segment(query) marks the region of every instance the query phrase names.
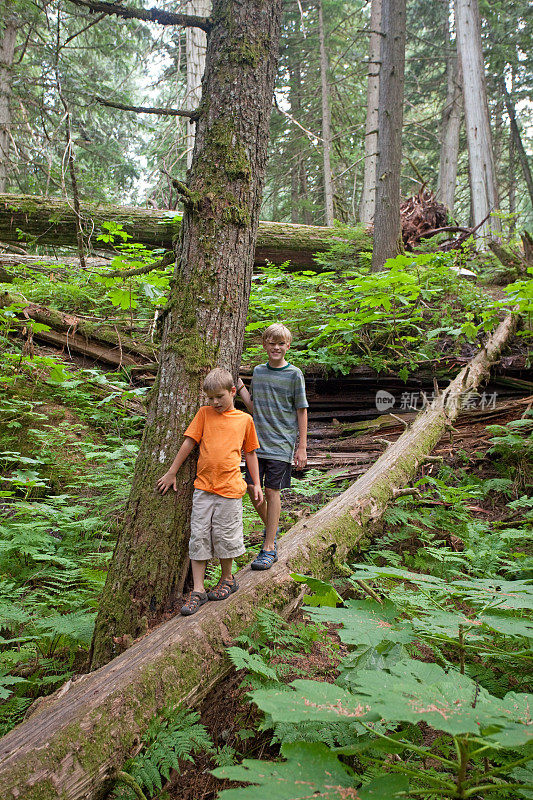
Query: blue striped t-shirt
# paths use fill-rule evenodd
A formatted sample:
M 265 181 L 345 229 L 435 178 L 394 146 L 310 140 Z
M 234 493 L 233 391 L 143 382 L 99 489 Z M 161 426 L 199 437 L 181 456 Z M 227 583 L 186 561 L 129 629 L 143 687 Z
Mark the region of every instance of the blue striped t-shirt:
M 253 418 L 260 446 L 256 452 L 259 457 L 291 463 L 298 429 L 297 418 L 297 409 L 308 407 L 305 391 L 305 383 L 303 374 L 300 369 L 291 364 L 274 369 L 268 363 L 256 366 L 253 373 L 251 390 L 253 402 Z

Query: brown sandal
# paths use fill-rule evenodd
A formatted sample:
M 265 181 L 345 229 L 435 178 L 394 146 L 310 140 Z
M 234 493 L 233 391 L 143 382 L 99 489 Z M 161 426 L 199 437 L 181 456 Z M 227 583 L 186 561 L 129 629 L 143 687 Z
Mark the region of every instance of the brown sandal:
M 200 607 L 208 601 L 208 596 L 206 592 L 201 593 L 201 592 L 192 591 L 189 595 L 187 595 L 185 604 L 181 607 L 181 614 L 185 616 L 194 614 Z
M 235 578 L 230 579 L 220 579 L 216 587 L 212 590 L 208 592 L 207 596 L 209 600 L 222 600 L 226 599 L 239 588 Z

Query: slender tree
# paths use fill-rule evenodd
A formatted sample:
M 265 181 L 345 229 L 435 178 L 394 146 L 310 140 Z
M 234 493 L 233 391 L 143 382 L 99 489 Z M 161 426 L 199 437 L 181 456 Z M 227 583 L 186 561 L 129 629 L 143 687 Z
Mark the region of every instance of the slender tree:
M 0 192 L 5 192 L 9 171 L 9 157 L 11 133 L 11 110 L 10 105 L 12 89 L 11 73 L 13 65 L 16 37 L 19 24 L 13 0 L 1 0 L 0 5 Z
M 514 150 L 518 155 L 522 170 L 523 175 L 527 188 L 532 206 L 533 208 L 533 178 L 527 155 L 522 140 L 517 122 L 515 107 L 510 94 L 503 78 L 500 81 L 500 86 L 503 98 L 510 123 L 510 132 L 514 146 Z
M 372 271 L 381 271 L 386 260 L 398 254 L 402 249 L 400 214 L 400 176 L 402 145 L 403 98 L 406 30 L 406 0 L 382 0 L 379 96 L 376 206 L 374 220 Z
M 439 176 L 437 195 L 439 200 L 447 207 L 452 216 L 454 208 L 459 151 L 459 138 L 462 119 L 462 77 L 460 72 L 455 44 L 451 42 L 450 36 L 449 15 L 448 3 L 445 3 L 445 11 L 444 32 L 446 48 L 447 93 L 442 115 L 441 128 L 441 142 Z
M 318 5 L 320 60 L 322 110 L 323 165 L 323 174 L 325 209 L 325 221 L 327 226 L 332 226 L 334 221 L 334 208 L 333 201 L 334 193 L 331 166 L 331 122 L 330 101 L 328 79 L 328 55 L 326 50 L 322 0 L 319 0 Z
M 373 224 L 375 209 L 378 120 L 379 85 L 381 38 L 380 34 L 381 16 L 381 0 L 372 0 L 371 7 L 368 68 L 367 87 L 367 103 L 364 150 L 365 155 L 363 185 L 359 216 L 362 223 L 369 225 Z
M 92 646 L 92 668 L 103 664 L 114 655 L 114 637 L 139 636 L 150 622 L 158 617 L 181 587 L 187 565 L 187 544 L 194 465 L 191 461 L 180 470 L 178 491 L 159 498 L 155 491 L 156 479 L 169 467 L 181 440 L 181 434 L 200 404 L 203 376 L 216 364 L 237 372 L 241 355 L 268 142 L 268 127 L 276 66 L 282 0 L 215 0 L 208 38 L 203 93 L 188 186 L 181 185 L 185 206 L 172 293 L 165 315 L 159 374 L 152 396 L 128 505 L 103 594 Z
M 205 68 L 205 58 L 207 41 L 206 32 L 198 28 L 187 27 L 186 32 L 186 67 L 187 73 L 186 102 L 185 107 L 190 110 L 194 110 L 199 106 L 202 94 L 201 83 Z M 188 0 L 186 10 L 188 14 L 204 17 L 208 17 L 211 11 L 211 0 Z M 195 133 L 195 122 L 189 119 L 186 123 L 187 129 L 186 143 L 187 153 L 187 168 L 191 167 Z
M 490 216 L 499 206 L 485 78 L 479 11 L 477 0 L 455 0 L 456 27 L 459 58 L 462 70 L 465 114 L 467 136 L 473 225 L 479 226 L 478 235 L 482 237 L 491 236 L 500 229 L 499 218 Z

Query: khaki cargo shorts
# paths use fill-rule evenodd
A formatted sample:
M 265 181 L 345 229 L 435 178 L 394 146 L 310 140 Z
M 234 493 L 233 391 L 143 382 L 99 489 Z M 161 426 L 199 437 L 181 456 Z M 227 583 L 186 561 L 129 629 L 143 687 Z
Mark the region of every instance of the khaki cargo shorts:
M 228 498 L 201 490 L 195 488 L 193 496 L 193 504 L 191 520 L 191 532 L 189 544 L 189 555 L 191 559 L 199 561 L 208 560 L 215 556 L 219 558 L 235 558 L 245 553 L 243 538 L 242 509 L 242 498 Z

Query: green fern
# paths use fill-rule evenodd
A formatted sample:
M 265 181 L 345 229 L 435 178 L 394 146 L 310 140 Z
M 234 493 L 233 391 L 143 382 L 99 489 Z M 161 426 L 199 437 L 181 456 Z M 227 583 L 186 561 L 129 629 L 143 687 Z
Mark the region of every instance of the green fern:
M 205 728 L 199 721 L 200 717 L 198 713 L 178 709 L 168 708 L 152 720 L 142 739 L 144 746 L 139 755 L 127 762 L 124 769 L 138 785 L 142 789 L 146 789 L 151 796 L 162 788 L 162 778 L 168 780 L 172 769 L 180 772 L 180 761 L 193 761 L 193 754 L 200 752 L 214 752 L 213 743 Z M 120 784 L 115 791 L 116 798 L 127 798 L 134 797 L 133 790 Z

